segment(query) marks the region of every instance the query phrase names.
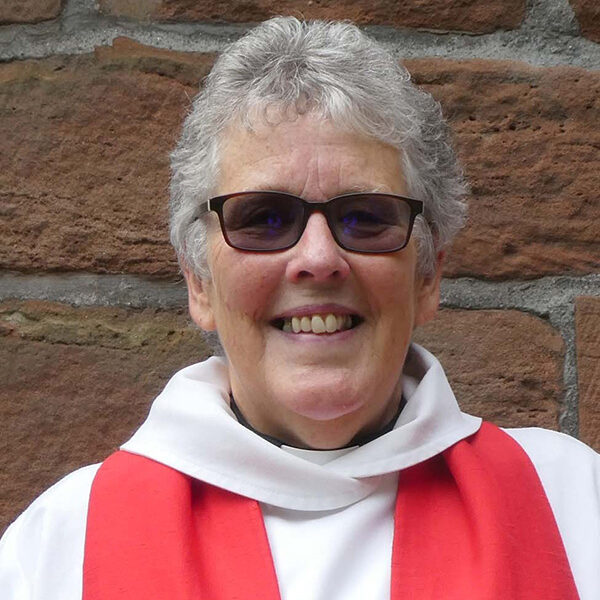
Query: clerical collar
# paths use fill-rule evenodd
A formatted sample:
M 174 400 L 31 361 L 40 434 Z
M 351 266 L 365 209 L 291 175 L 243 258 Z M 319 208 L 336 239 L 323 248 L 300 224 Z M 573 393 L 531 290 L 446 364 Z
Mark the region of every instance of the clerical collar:
M 393 430 L 395 424 L 406 403 L 404 396 L 401 397 L 397 411 L 388 423 L 384 427 L 373 433 L 365 434 L 360 434 L 356 436 L 345 446 L 339 449 L 351 448 L 366 444 L 383 435 Z M 238 422 L 257 435 L 278 447 L 287 446 L 291 447 L 291 445 L 273 436 L 261 432 L 255 429 L 247 420 L 236 403 L 232 394 L 230 394 L 230 406 Z M 297 449 L 315 450 L 312 448 L 298 446 Z

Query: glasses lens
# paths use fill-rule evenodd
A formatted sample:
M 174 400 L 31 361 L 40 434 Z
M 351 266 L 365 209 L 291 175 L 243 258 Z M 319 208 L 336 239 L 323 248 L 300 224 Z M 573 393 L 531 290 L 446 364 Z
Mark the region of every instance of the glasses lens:
M 335 199 L 331 204 L 331 222 L 339 242 L 347 249 L 366 252 L 387 252 L 401 248 L 406 244 L 411 220 L 411 209 L 409 204 L 400 198 L 383 194 L 353 194 Z
M 284 194 L 268 192 L 250 192 L 228 198 L 223 205 L 223 220 L 226 232 L 231 244 L 240 249 L 260 251 L 281 249 L 294 245 L 298 239 L 302 222 L 302 205 L 298 199 Z

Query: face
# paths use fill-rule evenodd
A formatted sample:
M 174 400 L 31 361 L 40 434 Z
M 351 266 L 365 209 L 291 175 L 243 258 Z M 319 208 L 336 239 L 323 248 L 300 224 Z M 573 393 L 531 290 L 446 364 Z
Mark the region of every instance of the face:
M 207 330 L 217 330 L 229 361 L 232 392 L 240 409 L 255 428 L 295 445 L 330 449 L 347 444 L 355 435 L 382 427 L 398 408 L 400 375 L 414 326 L 433 318 L 438 305 L 439 270 L 432 279 L 419 278 L 416 268 L 416 249 L 414 239 L 402 251 L 379 255 L 355 253 L 341 249 L 333 239 L 324 216 L 317 212 L 311 214 L 301 240 L 291 249 L 269 253 L 253 253 L 233 249 L 225 243 L 215 214 L 210 215 L 208 258 L 212 279 L 201 281 L 187 272 L 190 312 L 197 325 Z M 218 194 L 265 189 L 285 191 L 317 203 L 352 191 L 375 191 L 406 194 L 397 150 L 378 141 L 343 131 L 309 114 L 277 125 L 256 125 L 252 131 L 233 126 L 223 140 Z M 343 328 L 330 333 L 285 331 L 282 327 L 287 320 L 333 315 Z

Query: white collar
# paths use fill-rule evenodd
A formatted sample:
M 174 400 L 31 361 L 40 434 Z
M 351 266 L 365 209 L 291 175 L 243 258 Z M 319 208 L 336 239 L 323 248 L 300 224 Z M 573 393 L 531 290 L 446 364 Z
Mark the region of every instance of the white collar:
M 371 494 L 377 487 L 382 475 L 398 471 L 428 459 L 478 430 L 481 420 L 461 412 L 439 362 L 426 350 L 414 344 L 409 351 L 403 374 L 403 393 L 407 402 L 393 430 L 370 442 L 324 462 L 304 459 L 302 455 L 279 448 L 252 432 L 237 421 L 229 407 L 229 385 L 227 362 L 221 358 L 213 357 L 177 372 L 154 402 L 146 421 L 122 449 L 150 458 L 195 478 L 262 502 L 285 508 L 303 510 L 328 510 L 347 506 Z

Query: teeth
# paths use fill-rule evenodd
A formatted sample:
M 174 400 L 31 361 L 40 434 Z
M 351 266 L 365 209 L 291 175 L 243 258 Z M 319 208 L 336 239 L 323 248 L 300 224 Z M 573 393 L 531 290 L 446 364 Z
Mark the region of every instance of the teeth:
M 311 316 L 293 317 L 284 319 L 282 329 L 285 332 L 302 333 L 300 332 L 317 334 L 332 333 L 339 331 L 343 331 L 352 328 L 352 317 L 349 315 L 336 315 L 329 313 L 325 315 L 316 314 Z
M 326 316 L 325 323 L 326 331 L 329 333 L 335 332 L 338 328 L 337 319 L 333 314 L 329 314 Z
M 321 316 L 316 315 L 311 318 L 311 328 L 314 334 L 318 334 L 325 333 L 326 329 L 325 323 Z

